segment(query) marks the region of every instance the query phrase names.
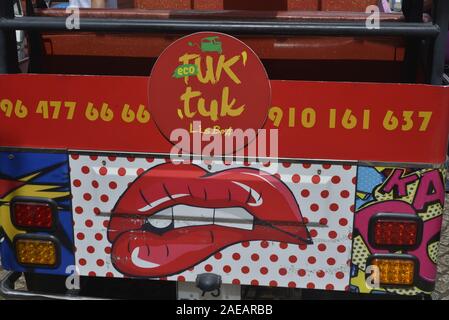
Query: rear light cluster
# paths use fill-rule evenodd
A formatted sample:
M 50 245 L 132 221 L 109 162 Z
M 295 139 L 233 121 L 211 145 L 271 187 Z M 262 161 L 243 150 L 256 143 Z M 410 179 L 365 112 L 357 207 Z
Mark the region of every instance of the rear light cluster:
M 410 286 L 413 285 L 417 268 L 417 263 L 416 259 L 412 256 L 408 255 L 374 255 L 370 260 L 369 265 L 378 267 L 379 273 L 379 279 L 380 285 Z
M 422 230 L 422 222 L 420 218 L 415 215 L 397 214 L 391 214 L 381 213 L 372 217 L 370 221 L 370 242 L 373 247 L 383 249 L 394 249 L 399 250 L 416 248 L 419 244 Z
M 55 230 L 57 221 L 57 205 L 53 200 L 49 199 L 21 197 L 15 197 L 10 204 L 11 219 L 15 227 L 19 229 L 29 231 L 28 233 L 19 235 L 15 237 L 14 242 L 15 251 L 18 263 L 25 266 L 38 267 L 54 267 L 58 264 L 59 250 L 58 242 L 56 238 L 48 234 L 35 234 L 31 232 L 51 232 Z
M 12 216 L 12 220 L 16 227 L 20 229 L 52 229 L 55 224 L 54 217 L 55 217 L 54 213 L 56 210 L 56 205 L 51 201 L 46 201 L 33 199 L 33 200 L 20 199 L 16 199 L 11 203 L 12 211 L 11 209 Z

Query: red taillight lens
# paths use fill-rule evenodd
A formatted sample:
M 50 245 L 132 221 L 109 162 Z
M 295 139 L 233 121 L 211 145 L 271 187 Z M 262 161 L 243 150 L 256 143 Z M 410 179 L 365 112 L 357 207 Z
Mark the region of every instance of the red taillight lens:
M 53 212 L 53 208 L 51 204 L 42 202 L 22 202 L 12 202 L 12 208 L 13 220 L 15 225 L 20 228 L 52 229 L 54 223 Z
M 375 245 L 380 246 L 415 246 L 418 242 L 418 236 L 419 226 L 417 221 L 411 220 L 410 221 L 404 220 L 379 219 L 374 222 L 374 241 Z

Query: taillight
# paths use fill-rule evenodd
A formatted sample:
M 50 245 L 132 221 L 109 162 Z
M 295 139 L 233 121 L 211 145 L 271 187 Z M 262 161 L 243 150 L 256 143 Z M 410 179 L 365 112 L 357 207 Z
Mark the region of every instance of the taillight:
M 53 229 L 55 225 L 56 211 L 56 205 L 52 200 L 33 198 L 22 198 L 16 197 L 11 202 L 11 215 L 13 224 L 19 229 L 42 230 L 44 231 Z
M 56 239 L 51 236 L 23 235 L 25 236 L 17 236 L 14 242 L 17 260 L 19 264 L 27 266 L 54 267 L 58 264 L 58 247 Z
M 422 228 L 422 222 L 420 218 L 414 215 L 398 214 L 387 214 L 381 213 L 372 217 L 370 223 L 370 242 L 372 246 L 376 248 L 395 249 L 409 249 L 417 247 L 420 241 Z
M 415 277 L 417 273 L 418 265 L 417 259 L 413 256 L 409 255 L 403 255 L 387 254 L 385 255 L 375 255 L 370 257 L 367 262 L 367 266 L 376 266 L 379 272 L 379 276 L 378 280 L 380 285 L 409 286 L 413 285 Z

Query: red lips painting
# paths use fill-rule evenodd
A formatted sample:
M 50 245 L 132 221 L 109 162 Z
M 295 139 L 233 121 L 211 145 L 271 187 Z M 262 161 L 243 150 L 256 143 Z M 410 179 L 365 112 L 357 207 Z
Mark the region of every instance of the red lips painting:
M 126 275 L 140 277 L 164 277 L 182 272 L 198 264 L 214 254 L 231 245 L 246 241 L 264 240 L 298 244 L 311 244 L 311 239 L 295 198 L 288 187 L 276 177 L 260 170 L 248 168 L 237 168 L 211 173 L 194 164 L 179 164 L 165 163 L 150 169 L 139 176 L 120 197 L 113 209 L 108 228 L 108 239 L 112 243 L 111 260 L 117 270 Z

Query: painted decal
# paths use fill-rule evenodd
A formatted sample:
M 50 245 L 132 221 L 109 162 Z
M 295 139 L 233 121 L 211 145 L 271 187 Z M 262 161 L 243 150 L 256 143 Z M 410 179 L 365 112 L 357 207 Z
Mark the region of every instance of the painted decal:
M 10 270 L 60 274 L 66 274 L 66 268 L 74 264 L 72 215 L 70 197 L 70 183 L 67 154 L 57 154 L 22 152 L 0 152 L 0 231 L 4 236 L 3 241 L 0 246 L 1 251 L 3 268 Z M 17 228 L 12 222 L 10 212 L 10 201 L 18 196 L 33 197 L 55 200 L 57 207 L 57 224 L 55 230 L 44 232 L 32 232 L 38 235 L 53 235 L 59 240 L 60 262 L 55 268 L 27 268 L 18 264 L 13 246 L 14 238 L 18 235 L 27 234 L 27 231 Z
M 195 282 L 196 274 L 212 272 L 222 275 L 224 283 L 316 288 L 332 290 L 346 290 L 349 282 L 352 222 L 356 167 L 349 165 L 327 165 L 303 163 L 235 163 L 228 165 L 220 161 L 195 161 L 191 163 L 175 164 L 164 159 L 72 155 L 70 159 L 74 208 L 74 224 L 77 265 L 82 275 L 121 277 L 140 277 Z
M 371 292 L 390 292 L 410 295 L 432 292 L 434 287 L 437 269 L 436 263 L 438 251 L 438 243 L 441 226 L 445 194 L 444 185 L 447 170 L 421 169 L 408 169 L 379 167 L 375 168 L 369 167 L 358 167 L 358 174 L 355 222 L 351 278 L 351 287 L 353 291 L 366 293 Z M 373 247 L 369 239 L 369 222 L 371 217 L 379 213 L 392 213 L 417 217 L 422 221 L 423 225 L 421 242 L 417 248 L 399 251 L 393 250 L 380 250 Z M 415 256 L 419 262 L 419 275 L 413 288 L 371 288 L 365 284 L 366 261 L 369 256 L 376 253 L 405 253 Z

